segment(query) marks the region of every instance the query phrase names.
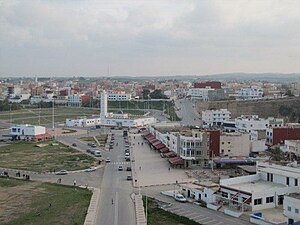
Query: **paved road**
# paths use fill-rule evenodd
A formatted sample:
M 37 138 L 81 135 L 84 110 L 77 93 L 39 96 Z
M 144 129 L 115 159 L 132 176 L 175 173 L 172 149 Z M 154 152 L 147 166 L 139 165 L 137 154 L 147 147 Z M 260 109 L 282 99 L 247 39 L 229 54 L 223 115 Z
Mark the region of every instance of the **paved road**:
M 218 212 L 205 208 L 199 206 L 191 203 L 182 203 L 176 202 L 173 198 L 160 194 L 160 191 L 173 190 L 175 186 L 171 185 L 167 185 L 169 186 L 153 187 L 143 188 L 142 193 L 166 203 L 171 203 L 171 206 L 165 208 L 166 210 L 179 215 L 187 217 L 196 221 L 201 224 L 208 225 L 251 225 L 251 223 L 243 220 L 228 216 L 221 212 Z
M 181 124 L 183 125 L 192 126 L 202 126 L 202 121 L 200 120 L 200 116 L 196 110 L 195 107 L 194 103 L 187 99 L 181 99 L 175 101 L 175 105 L 178 110 L 178 116 L 182 118 Z
M 136 224 L 135 213 L 133 201 L 131 198 L 131 194 L 133 193 L 132 181 L 127 181 L 127 175 L 131 175 L 131 172 L 126 172 L 126 167 L 131 165 L 125 161 L 124 152 L 124 139 L 121 132 L 114 131 L 115 135 L 114 148 L 108 153 L 112 163 L 107 163 L 105 169 L 103 178 L 100 190 L 101 190 L 100 194 L 99 211 L 97 218 L 97 225 L 121 225 Z M 118 167 L 119 165 L 123 166 L 124 171 L 118 171 Z

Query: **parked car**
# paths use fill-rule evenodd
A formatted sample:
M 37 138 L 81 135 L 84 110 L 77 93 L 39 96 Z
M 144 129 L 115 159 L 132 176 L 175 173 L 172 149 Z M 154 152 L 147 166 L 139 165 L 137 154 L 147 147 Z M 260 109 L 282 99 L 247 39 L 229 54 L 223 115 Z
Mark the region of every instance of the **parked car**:
M 93 154 L 95 154 L 96 149 L 95 151 L 95 149 L 90 149 L 90 153 Z
M 127 180 L 132 180 L 132 176 L 131 175 L 127 175 Z
M 125 157 L 126 162 L 127 161 L 130 161 L 130 157 Z
M 106 163 L 110 163 L 111 161 L 109 157 L 106 158 Z
M 125 157 L 129 157 L 130 156 L 129 152 L 126 152 L 125 155 Z
M 56 171 L 56 175 L 67 175 L 68 174 L 67 170 L 61 170 L 57 172 Z
M 123 171 L 123 167 L 120 165 L 119 164 L 118 171 Z
M 188 200 L 181 194 L 175 194 L 175 197 L 174 197 L 176 201 L 181 202 L 185 202 Z
M 97 157 L 101 157 L 102 155 L 100 151 L 98 150 L 97 149 L 94 153 L 95 156 Z
M 132 170 L 131 167 L 127 167 L 126 170 L 127 171 L 131 171 Z
M 75 143 L 73 143 L 72 146 L 77 147 L 77 144 Z
M 96 167 L 91 167 L 84 170 L 86 172 L 91 172 L 96 171 Z
M 95 143 L 92 143 L 91 146 L 92 147 L 94 148 L 97 147 Z
M 91 152 L 91 149 L 87 149 L 86 152 L 89 153 Z
M 129 153 L 129 149 L 125 149 L 125 153 Z

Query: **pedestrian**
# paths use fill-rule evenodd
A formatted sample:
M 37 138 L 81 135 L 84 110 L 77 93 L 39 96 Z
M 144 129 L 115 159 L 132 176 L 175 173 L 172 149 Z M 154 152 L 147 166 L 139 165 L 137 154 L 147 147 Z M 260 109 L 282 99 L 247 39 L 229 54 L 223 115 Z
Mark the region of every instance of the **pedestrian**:
M 170 166 L 168 169 L 169 173 L 170 171 Z
M 139 170 L 141 170 L 141 166 L 139 166 Z
M 74 178 L 73 184 L 74 182 L 74 186 L 76 186 L 76 180 Z

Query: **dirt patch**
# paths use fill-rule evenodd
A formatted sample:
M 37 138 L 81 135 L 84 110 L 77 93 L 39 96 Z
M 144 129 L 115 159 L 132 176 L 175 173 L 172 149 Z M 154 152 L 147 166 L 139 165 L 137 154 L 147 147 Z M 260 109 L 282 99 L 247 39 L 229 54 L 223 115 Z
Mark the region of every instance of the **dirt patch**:
M 43 188 L 37 187 L 41 184 L 38 182 L 27 182 L 22 185 L 17 186 L 13 187 L 0 187 L 0 224 L 6 223 L 13 220 L 18 217 L 20 213 L 23 213 L 30 209 L 29 205 L 31 204 L 33 197 L 35 197 L 46 192 Z

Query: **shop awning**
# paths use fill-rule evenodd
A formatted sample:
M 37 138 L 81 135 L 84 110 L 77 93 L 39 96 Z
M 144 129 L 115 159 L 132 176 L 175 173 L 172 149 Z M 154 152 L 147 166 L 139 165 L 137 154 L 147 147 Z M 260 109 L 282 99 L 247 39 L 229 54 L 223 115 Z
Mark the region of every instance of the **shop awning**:
M 165 147 L 158 150 L 162 153 L 166 153 L 169 152 L 169 148 L 167 147 Z
M 159 150 L 165 147 L 165 144 L 161 143 L 160 144 L 153 146 L 158 150 Z
M 154 141 L 151 141 L 152 146 L 154 146 L 154 147 L 158 145 L 158 144 L 162 144 L 160 143 L 162 142 L 156 139 L 156 141 L 152 140 Z
M 142 136 L 144 137 L 152 133 L 148 132 L 150 131 L 146 131 L 144 132 L 143 132 Z
M 170 157 L 169 162 L 173 165 L 180 165 L 184 164 L 184 160 L 178 156 L 177 157 L 171 158 Z
M 164 157 L 165 156 L 168 158 L 172 158 L 177 156 L 177 154 L 176 153 L 172 151 L 173 152 L 170 152 L 164 153 Z

